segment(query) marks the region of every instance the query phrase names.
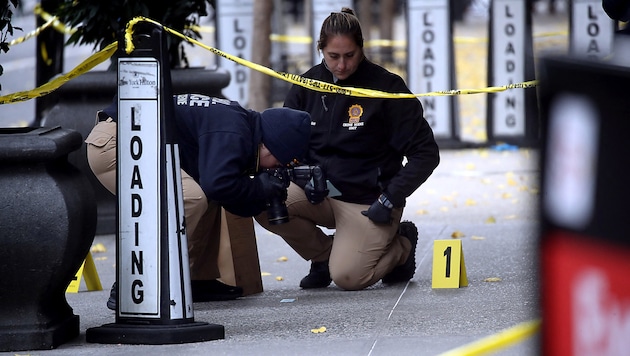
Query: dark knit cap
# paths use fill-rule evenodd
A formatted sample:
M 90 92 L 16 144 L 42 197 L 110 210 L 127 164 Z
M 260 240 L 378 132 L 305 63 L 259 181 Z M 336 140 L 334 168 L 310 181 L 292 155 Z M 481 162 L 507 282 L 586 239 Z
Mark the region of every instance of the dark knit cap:
M 266 110 L 261 113 L 261 120 L 262 142 L 268 148 L 272 155 L 278 159 L 282 165 L 287 165 L 295 160 L 299 161 L 303 159 L 307 151 L 309 141 L 311 125 L 310 115 L 306 112 L 296 110 L 288 108 L 272 108 Z

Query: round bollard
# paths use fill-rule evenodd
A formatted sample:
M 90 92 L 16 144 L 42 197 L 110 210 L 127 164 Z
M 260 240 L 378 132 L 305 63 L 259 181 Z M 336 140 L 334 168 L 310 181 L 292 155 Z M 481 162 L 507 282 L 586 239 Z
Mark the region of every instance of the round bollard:
M 68 304 L 65 297 L 65 290 L 86 256 L 93 241 L 96 224 L 96 207 L 93 190 L 82 173 L 67 162 L 67 154 L 81 147 L 82 137 L 78 132 L 58 127 L 41 128 L 0 128 L 0 351 L 52 349 L 79 335 L 79 318 Z

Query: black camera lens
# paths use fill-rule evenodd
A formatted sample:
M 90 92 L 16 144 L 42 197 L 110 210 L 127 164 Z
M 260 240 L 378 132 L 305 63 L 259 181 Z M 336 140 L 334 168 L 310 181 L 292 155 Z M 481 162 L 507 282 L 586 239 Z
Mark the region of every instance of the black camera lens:
M 271 225 L 277 225 L 289 222 L 288 210 L 284 202 L 275 199 L 270 201 L 267 209 L 268 221 Z

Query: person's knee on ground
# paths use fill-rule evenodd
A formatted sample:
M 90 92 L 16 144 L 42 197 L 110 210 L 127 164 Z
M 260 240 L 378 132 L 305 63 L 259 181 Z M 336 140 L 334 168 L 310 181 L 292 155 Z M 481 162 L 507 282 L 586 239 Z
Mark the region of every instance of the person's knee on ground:
M 366 268 L 359 264 L 353 265 L 344 264 L 343 266 L 334 263 L 330 265 L 330 275 L 332 280 L 339 288 L 350 291 L 361 290 L 374 284 L 374 268 Z

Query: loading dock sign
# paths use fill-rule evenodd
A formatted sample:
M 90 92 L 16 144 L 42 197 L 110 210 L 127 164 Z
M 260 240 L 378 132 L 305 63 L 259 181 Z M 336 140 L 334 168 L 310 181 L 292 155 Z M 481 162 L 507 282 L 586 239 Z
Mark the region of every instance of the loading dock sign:
M 118 150 L 118 169 L 119 225 L 118 282 L 119 294 L 118 315 L 124 317 L 138 316 L 160 318 L 160 284 L 159 275 L 160 237 L 161 216 L 160 209 L 160 183 L 161 179 L 159 142 L 160 132 L 160 113 L 159 62 L 154 58 L 132 58 L 119 60 Z
M 526 47 L 525 41 L 527 28 L 523 14 L 527 10 L 523 1 L 504 0 L 494 2 L 492 32 L 493 30 L 492 68 L 494 80 L 491 85 L 519 83 L 524 82 Z M 493 132 L 497 135 L 525 135 L 525 92 L 513 90 L 495 94 L 492 103 L 492 108 L 495 120 L 493 122 L 495 126 Z

